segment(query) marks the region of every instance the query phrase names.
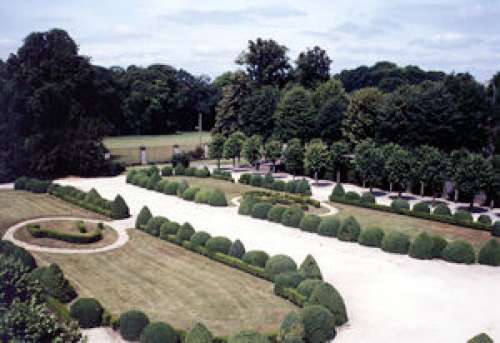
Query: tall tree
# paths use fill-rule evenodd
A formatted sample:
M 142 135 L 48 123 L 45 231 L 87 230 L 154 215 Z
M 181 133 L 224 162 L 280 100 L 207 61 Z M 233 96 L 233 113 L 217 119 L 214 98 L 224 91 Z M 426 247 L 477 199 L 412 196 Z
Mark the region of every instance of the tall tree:
M 239 162 L 241 154 L 243 144 L 246 138 L 246 136 L 240 131 L 236 131 L 229 136 L 226 140 L 224 144 L 223 151 L 223 156 L 226 158 L 231 158 L 233 161 L 233 167 L 237 166 L 236 165 L 236 159 L 237 157 Z
M 407 150 L 401 147 L 398 147 L 392 152 L 385 163 L 385 168 L 390 182 L 399 186 L 398 189 L 398 194 L 400 198 L 402 193 L 402 192 L 406 191 L 411 181 L 414 176 L 414 171 L 415 159 L 413 155 Z
M 275 126 L 274 133 L 278 138 L 284 141 L 294 138 L 298 138 L 303 141 L 307 140 L 310 136 L 314 118 L 312 111 L 310 96 L 308 92 L 302 87 L 296 86 L 286 92 L 281 99 L 274 115 Z
M 348 97 L 340 81 L 336 80 L 330 80 L 319 85 L 312 95 L 312 99 L 313 105 L 316 111 L 315 122 L 314 136 L 319 137 L 324 141 L 328 143 L 339 140 L 342 135 L 342 124 L 349 101 Z
M 242 131 L 248 136 L 259 134 L 266 140 L 271 136 L 274 124 L 273 121 L 273 117 L 279 98 L 279 90 L 271 86 L 264 86 L 253 90 L 251 94 L 244 99 L 239 118 L 239 125 Z
M 367 181 L 370 187 L 370 192 L 372 192 L 372 188 L 380 182 L 383 175 L 382 171 L 384 166 L 385 161 L 381 149 L 376 146 L 371 140 L 365 140 L 356 146 L 354 153 L 354 158 L 353 163 L 356 170 L 362 178 L 364 187 Z
M 252 166 L 255 166 L 255 162 L 261 158 L 262 153 L 262 143 L 263 141 L 261 136 L 257 135 L 253 135 L 247 138 L 243 144 L 242 149 L 242 155 L 246 160 L 250 162 Z
M 327 146 L 319 139 L 315 139 L 310 142 L 306 147 L 304 155 L 304 168 L 307 170 L 312 171 L 317 185 L 318 181 L 318 172 L 326 166 L 327 156 Z
M 294 178 L 298 174 L 303 170 L 304 158 L 304 147 L 300 140 L 295 137 L 288 142 L 283 154 L 284 165 L 287 172 L 292 173 Z
M 417 161 L 415 171 L 415 175 L 421 183 L 421 194 L 423 196 L 426 186 L 431 187 L 434 198 L 437 191 L 442 191 L 446 176 L 447 160 L 446 156 L 440 151 L 437 148 L 424 145 L 419 147 L 417 151 Z
M 214 135 L 213 133 L 211 140 L 209 144 L 209 157 L 212 159 L 217 159 L 217 168 L 220 169 L 220 161 L 223 156 L 225 139 L 223 135 L 219 133 L 215 133 Z
M 339 183 L 341 182 L 341 171 L 346 168 L 349 162 L 347 155 L 349 152 L 349 148 L 347 144 L 343 141 L 338 141 L 333 143 L 330 147 L 328 154 L 326 169 L 330 172 L 332 176 L 336 174 L 336 182 Z
M 271 139 L 266 142 L 264 146 L 264 154 L 266 159 L 272 162 L 273 172 L 275 171 L 275 165 L 276 161 L 282 157 L 282 144 L 279 140 Z
M 312 49 L 308 49 L 300 53 L 296 61 L 296 66 L 294 74 L 295 78 L 299 84 L 306 88 L 314 88 L 319 83 L 329 80 L 330 76 L 330 66 L 332 62 L 327 53 L 326 50 L 321 49 L 318 45 Z

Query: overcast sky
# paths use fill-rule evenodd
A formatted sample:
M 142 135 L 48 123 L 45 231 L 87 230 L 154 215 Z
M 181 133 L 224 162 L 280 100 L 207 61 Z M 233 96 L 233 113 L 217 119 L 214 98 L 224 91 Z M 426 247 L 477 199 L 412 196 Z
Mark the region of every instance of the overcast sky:
M 333 60 L 332 73 L 362 65 L 370 65 L 379 60 L 390 60 L 402 65 L 413 64 L 426 69 L 437 69 L 449 72 L 470 72 L 482 81 L 489 79 L 494 72 L 500 70 L 500 0 L 364 0 L 350 1 L 328 0 L 288 0 L 284 1 L 262 0 L 205 0 L 122 0 L 118 1 L 98 0 L 77 1 L 59 0 L 3 0 L 0 4 L 0 58 L 5 59 L 18 48 L 28 33 L 57 27 L 67 30 L 80 46 L 80 52 L 91 57 L 93 63 L 106 66 L 135 64 L 144 66 L 154 63 L 166 63 L 193 73 L 213 76 L 236 68 L 234 61 L 238 54 L 246 48 L 247 41 L 258 37 L 273 38 L 290 49 L 289 55 L 293 61 L 300 50 L 318 45 L 325 49 Z

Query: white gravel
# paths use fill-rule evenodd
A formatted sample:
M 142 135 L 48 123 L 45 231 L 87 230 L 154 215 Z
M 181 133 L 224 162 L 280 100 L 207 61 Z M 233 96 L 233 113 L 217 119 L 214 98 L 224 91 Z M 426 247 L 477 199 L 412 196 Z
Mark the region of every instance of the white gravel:
M 299 264 L 309 252 L 317 259 L 326 280 L 335 285 L 345 299 L 350 323 L 339 329 L 337 341 L 345 343 L 354 342 L 463 342 L 481 332 L 487 332 L 493 339 L 500 340 L 500 307 L 498 303 L 500 296 L 500 268 L 477 265 L 460 265 L 439 261 L 419 261 L 409 257 L 385 253 L 379 250 L 299 231 L 282 225 L 238 215 L 235 207 L 217 208 L 185 201 L 173 196 L 169 196 L 126 184 L 124 176 L 108 178 L 82 179 L 66 179 L 57 181 L 62 184 L 70 184 L 87 191 L 94 187 L 106 198 L 112 198 L 119 193 L 124 197 L 134 216 L 146 204 L 154 215 L 162 215 L 180 222 L 188 221 L 198 230 L 205 230 L 214 235 L 224 235 L 232 239 L 239 238 L 248 249 L 261 249 L 273 254 L 281 253 L 291 255 Z

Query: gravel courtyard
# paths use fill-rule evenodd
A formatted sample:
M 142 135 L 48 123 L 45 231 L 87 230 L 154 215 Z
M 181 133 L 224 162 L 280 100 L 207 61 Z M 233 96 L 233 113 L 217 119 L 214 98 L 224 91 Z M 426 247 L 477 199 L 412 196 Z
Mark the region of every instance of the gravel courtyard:
M 500 296 L 500 268 L 477 265 L 470 266 L 453 264 L 442 261 L 422 261 L 403 256 L 390 254 L 356 244 L 351 244 L 285 227 L 281 225 L 238 215 L 236 207 L 216 208 L 198 204 L 126 184 L 124 175 L 110 178 L 81 179 L 69 178 L 56 181 L 61 184 L 72 185 L 87 191 L 95 187 L 105 198 L 112 198 L 118 193 L 122 195 L 130 207 L 132 215 L 137 215 L 142 206 L 147 205 L 154 215 L 162 215 L 179 222 L 189 221 L 197 230 L 204 230 L 214 235 L 224 235 L 232 239 L 239 238 L 248 249 L 262 249 L 271 254 L 286 253 L 300 263 L 308 253 L 313 254 L 320 266 L 325 279 L 337 287 L 345 299 L 350 322 L 338 331 L 338 342 L 463 342 L 481 332 L 487 332 L 493 339 L 500 340 L 500 307 L 496 305 Z

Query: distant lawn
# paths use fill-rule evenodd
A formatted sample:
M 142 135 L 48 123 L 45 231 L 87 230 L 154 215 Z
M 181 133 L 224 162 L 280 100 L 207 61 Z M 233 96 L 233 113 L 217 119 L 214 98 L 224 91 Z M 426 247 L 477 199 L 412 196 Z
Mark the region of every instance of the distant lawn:
M 201 133 L 197 132 L 186 132 L 184 133 L 165 135 L 134 135 L 124 136 L 108 137 L 103 140 L 104 144 L 108 149 L 125 148 L 137 148 L 141 146 L 150 147 L 180 145 L 196 145 L 198 144 L 208 142 L 210 138 L 210 132 L 204 132 Z
M 203 322 L 215 335 L 229 335 L 244 329 L 253 329 L 263 332 L 277 332 L 281 321 L 288 312 L 299 310 L 296 306 L 274 295 L 271 283 L 219 263 L 175 245 L 150 236 L 131 228 L 131 241 L 122 248 L 106 253 L 83 255 L 69 255 L 36 253 L 37 259 L 46 263 L 58 263 L 75 287 L 80 297 L 95 297 L 109 310 L 116 315 L 131 309 L 139 309 L 144 311 L 152 321 L 165 321 L 179 329 L 188 330 L 195 322 Z
M 397 230 L 407 233 L 410 237 L 414 237 L 423 231 L 441 235 L 449 240 L 464 239 L 472 243 L 477 250 L 485 241 L 493 238 L 489 232 L 481 231 L 448 224 L 401 215 L 358 207 L 339 203 L 332 202 L 331 205 L 341 210 L 337 216 L 342 220 L 350 216 L 354 216 L 360 224 L 362 228 L 374 227 L 378 227 L 387 232 Z

